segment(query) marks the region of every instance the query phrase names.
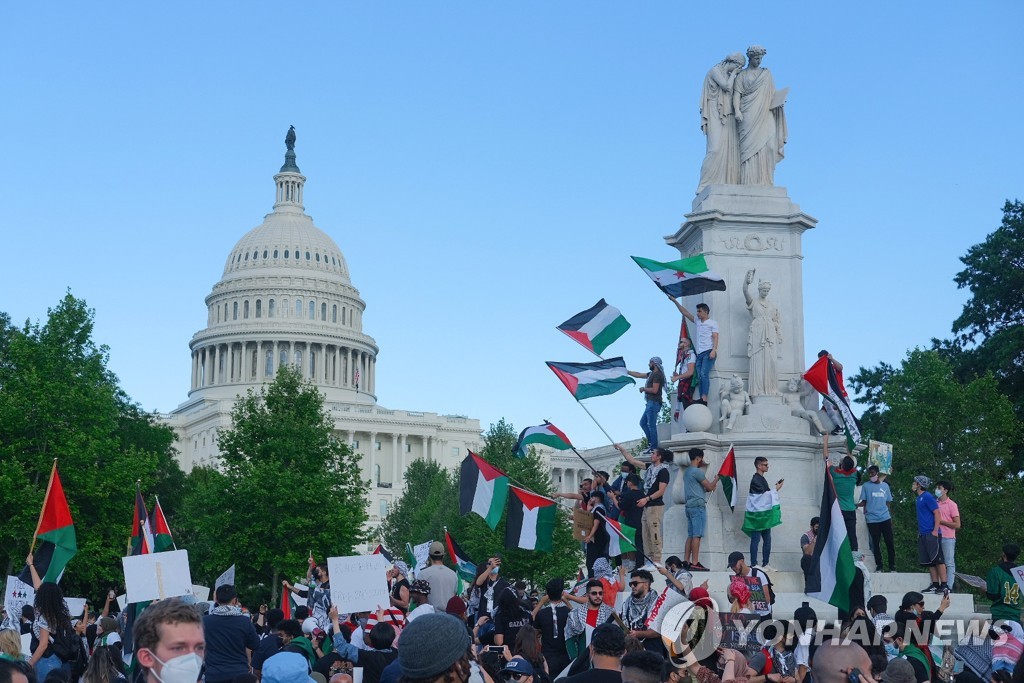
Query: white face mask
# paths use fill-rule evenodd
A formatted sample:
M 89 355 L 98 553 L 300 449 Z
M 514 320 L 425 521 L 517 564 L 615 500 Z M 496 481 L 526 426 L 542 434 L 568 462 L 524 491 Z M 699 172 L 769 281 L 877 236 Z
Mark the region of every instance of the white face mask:
M 196 653 L 191 653 L 173 658 L 164 663 L 150 650 L 151 654 L 163 667 L 159 674 L 153 669 L 154 676 L 162 683 L 196 683 L 200 677 L 204 660 Z
M 891 658 L 898 657 L 900 652 L 898 647 L 893 643 L 885 643 L 884 646 L 886 654 Z
M 873 483 L 877 483 L 879 479 L 878 475 L 873 475 L 871 476 L 870 477 L 870 481 Z
M 935 488 L 935 493 L 937 498 L 943 498 L 945 494 L 944 490 L 940 488 Z

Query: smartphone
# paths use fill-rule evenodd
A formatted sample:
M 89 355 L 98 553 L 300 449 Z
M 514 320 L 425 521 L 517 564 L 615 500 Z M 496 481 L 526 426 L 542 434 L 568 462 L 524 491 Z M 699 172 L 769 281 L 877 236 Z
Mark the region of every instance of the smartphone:
M 504 652 L 504 646 L 498 646 L 493 645 L 489 646 L 485 646 L 484 649 L 485 652 L 489 652 L 496 653 L 500 654 Z

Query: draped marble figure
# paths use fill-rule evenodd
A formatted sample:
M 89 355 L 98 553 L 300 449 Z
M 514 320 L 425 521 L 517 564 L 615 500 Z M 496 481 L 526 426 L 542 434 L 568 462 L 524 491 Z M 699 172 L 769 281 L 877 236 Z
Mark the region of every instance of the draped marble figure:
M 777 94 L 771 72 L 759 65 L 767 50 L 759 46 L 752 46 L 747 50 L 748 66 L 737 74 L 733 86 L 733 101 L 739 145 L 740 184 L 770 186 L 774 185 L 774 172 L 776 164 L 783 158 L 787 132 L 783 104 L 784 92 Z
M 728 56 L 709 70 L 704 80 L 700 102 L 701 128 L 707 139 L 706 155 L 701 168 L 698 193 L 710 184 L 738 184 L 740 180 L 739 148 L 733 106 L 733 85 L 738 71 L 743 67 L 745 60 L 743 53 L 736 52 Z
M 743 289 L 747 307 L 752 316 L 748 337 L 747 352 L 749 359 L 749 369 L 748 392 L 750 396 L 779 396 L 778 377 L 776 367 L 777 347 L 782 341 L 781 323 L 778 310 L 774 303 L 767 299 L 772 283 L 763 280 L 758 283 L 758 298 L 754 298 L 750 292 L 750 285 L 754 282 L 755 268 L 747 272 Z

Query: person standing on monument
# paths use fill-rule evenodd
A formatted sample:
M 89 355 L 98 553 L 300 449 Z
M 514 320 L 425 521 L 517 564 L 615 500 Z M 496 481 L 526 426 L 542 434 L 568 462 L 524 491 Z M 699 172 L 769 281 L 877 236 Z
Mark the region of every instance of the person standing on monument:
M 684 548 L 683 567 L 691 571 L 709 571 L 699 560 L 700 545 L 706 529 L 706 492 L 713 492 L 718 486 L 719 474 L 709 481 L 705 472 L 706 466 L 704 450 L 694 448 L 689 451 L 689 464 L 683 475 L 684 483 L 685 510 L 688 527 L 688 532 Z
M 894 540 L 890 507 L 893 499 L 889 485 L 880 478 L 879 469 L 876 465 L 870 465 L 867 471 L 869 481 L 862 485 L 858 506 L 863 507 L 870 538 L 870 545 L 875 561 L 875 571 L 880 573 L 883 569 L 881 546 L 881 541 L 884 537 L 888 549 L 887 558 L 890 573 L 895 571 L 895 559 Z
M 710 374 L 717 358 L 717 349 L 719 341 L 719 327 L 717 322 L 710 318 L 710 309 L 706 303 L 699 303 L 696 307 L 696 316 L 687 309 L 673 297 L 669 294 L 670 299 L 683 316 L 695 324 L 696 332 L 696 370 L 699 380 L 700 402 L 706 406 L 710 389 Z
M 754 299 L 750 291 L 750 286 L 754 280 L 756 269 L 752 269 L 747 272 L 743 289 L 746 305 L 752 316 L 748 337 L 747 352 L 749 359 L 749 381 L 748 392 L 751 397 L 779 395 L 776 362 L 778 352 L 777 347 L 782 341 L 781 324 L 778 309 L 767 297 L 771 289 L 771 282 L 763 280 L 758 283 L 758 298 Z
M 642 508 L 642 532 L 644 553 L 652 563 L 660 563 L 663 537 L 662 522 L 665 508 L 664 497 L 667 492 L 670 476 L 667 465 L 674 460 L 674 452 L 657 447 L 652 454 L 650 464 L 640 461 L 619 444 L 613 444 L 626 460 L 639 470 L 643 470 L 643 480 L 645 495 L 636 502 L 636 506 Z
M 646 380 L 645 385 L 639 389 L 645 400 L 645 408 L 640 421 L 640 425 L 648 441 L 648 447 L 644 454 L 651 454 L 659 446 L 657 427 L 657 422 L 662 406 L 662 392 L 666 382 L 662 359 L 655 355 L 649 361 L 649 372 L 627 371 L 630 376 Z
M 687 430 L 680 420 L 681 414 L 687 407 L 693 403 L 693 390 L 692 383 L 696 370 L 696 354 L 693 350 L 690 339 L 684 337 L 679 340 L 677 355 L 677 364 L 674 372 L 670 378 L 672 382 L 677 382 L 677 397 L 673 420 L 678 423 L 683 432 Z
M 912 483 L 912 490 L 914 494 L 919 532 L 919 565 L 928 567 L 931 583 L 922 593 L 932 593 L 949 592 L 945 587 L 947 579 L 945 561 L 942 553 L 941 538 L 941 516 L 936 498 L 927 490 L 932 482 L 926 475 L 916 475 Z
M 709 70 L 704 80 L 700 102 L 701 128 L 707 139 L 707 152 L 701 167 L 699 184 L 697 190 L 699 194 L 706 186 L 714 184 L 738 184 L 740 180 L 739 147 L 733 107 L 733 85 L 737 74 L 744 64 L 745 56 L 738 52 L 730 55 Z
M 941 480 L 936 483 L 935 494 L 940 514 L 941 545 L 946 567 L 947 580 L 946 585 L 949 591 L 953 590 L 955 575 L 955 556 L 956 534 L 961 525 L 959 509 L 957 503 L 950 499 L 949 495 L 953 490 L 953 485 L 947 480 Z
M 733 108 L 735 115 L 739 145 L 740 173 L 740 183 L 746 185 L 774 186 L 774 167 L 784 156 L 784 146 L 787 136 L 787 129 L 782 101 L 776 102 L 776 91 L 771 71 L 760 66 L 766 51 L 762 46 L 750 46 L 746 52 L 748 60 L 747 67 L 738 73 L 733 84 Z

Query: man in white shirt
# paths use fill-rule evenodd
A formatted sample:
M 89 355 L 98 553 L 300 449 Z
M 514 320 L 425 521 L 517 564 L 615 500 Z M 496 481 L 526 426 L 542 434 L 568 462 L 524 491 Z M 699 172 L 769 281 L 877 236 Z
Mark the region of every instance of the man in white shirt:
M 718 323 L 710 317 L 710 310 L 706 303 L 701 303 L 696 306 L 696 316 L 687 309 L 673 297 L 669 296 L 670 300 L 674 303 L 682 315 L 695 324 L 696 331 L 695 339 L 697 359 L 696 364 L 696 370 L 699 377 L 700 399 L 706 406 L 710 388 L 710 374 L 717 358 L 717 349 L 719 338 L 719 330 Z

